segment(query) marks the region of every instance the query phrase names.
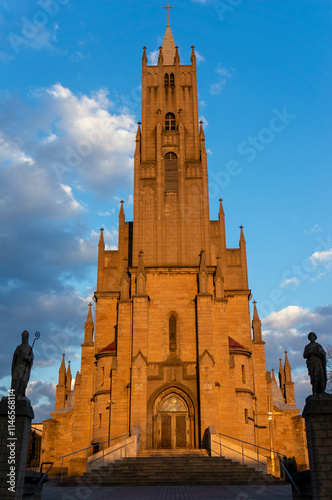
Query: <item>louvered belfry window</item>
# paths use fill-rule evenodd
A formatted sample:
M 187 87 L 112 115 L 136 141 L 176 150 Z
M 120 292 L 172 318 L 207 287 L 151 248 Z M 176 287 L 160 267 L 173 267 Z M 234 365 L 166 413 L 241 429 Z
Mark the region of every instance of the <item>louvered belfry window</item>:
M 173 153 L 167 153 L 164 160 L 165 172 L 165 192 L 178 192 L 178 161 L 177 156 Z

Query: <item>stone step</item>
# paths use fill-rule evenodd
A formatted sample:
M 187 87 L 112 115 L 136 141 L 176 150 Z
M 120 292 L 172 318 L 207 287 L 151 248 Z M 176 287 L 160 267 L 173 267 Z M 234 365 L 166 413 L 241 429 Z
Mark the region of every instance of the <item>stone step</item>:
M 122 472 L 123 471 L 136 472 L 143 471 L 152 472 L 150 467 L 146 467 L 142 466 L 132 467 L 124 465 L 123 467 L 113 466 L 112 473 L 118 471 Z M 187 472 L 189 473 L 193 471 L 193 467 L 181 467 L 180 472 L 178 468 L 173 468 L 165 466 L 164 467 L 156 465 L 152 470 L 160 472 L 163 471 L 167 472 L 172 471 L 175 473 L 178 472 L 182 473 Z M 231 466 L 227 466 L 222 469 L 222 472 L 226 473 L 234 471 L 238 473 L 242 471 L 246 471 L 245 466 L 240 466 L 235 469 Z M 213 471 L 220 472 L 220 467 L 212 467 L 206 466 L 208 467 L 203 467 L 199 469 L 200 473 L 205 472 Z M 106 471 L 108 469 L 107 466 L 99 467 L 100 472 Z
M 268 481 L 262 478 L 258 478 L 253 482 L 247 477 L 244 479 L 240 478 L 222 479 L 202 478 L 188 479 L 170 479 L 169 477 L 166 479 L 156 479 L 140 478 L 139 481 L 135 478 L 120 478 L 112 480 L 99 480 L 95 483 L 99 486 L 163 486 L 186 485 L 265 485 L 285 485 L 286 483 L 279 481 Z M 72 480 L 67 480 L 58 486 L 70 487 L 71 486 L 75 487 L 78 483 L 81 487 L 85 484 L 83 478 L 72 478 Z M 90 486 L 94 484 L 90 479 L 86 484 Z
M 123 462 L 119 461 L 113 462 L 113 467 L 120 466 L 128 466 L 133 467 L 137 466 L 142 467 L 155 467 L 159 465 L 164 466 L 176 468 L 180 465 L 183 466 L 194 467 L 192 466 L 214 467 L 212 466 L 220 467 L 221 465 L 220 459 L 215 460 L 211 459 L 203 460 L 199 461 L 195 460 L 164 460 L 157 459 L 152 460 L 128 458 L 129 459 L 123 459 Z M 248 467 L 244 464 L 241 464 L 237 462 L 233 462 L 230 460 L 226 460 L 222 462 L 222 467 L 232 466 L 233 467 Z M 109 466 L 105 463 L 104 467 Z
M 158 453 L 155 457 L 144 453 L 137 457 L 128 457 L 109 464 L 105 464 L 98 469 L 85 473 L 83 477 L 79 478 L 80 484 L 97 484 L 101 486 L 130 485 L 140 486 L 157 485 L 220 485 L 269 484 L 285 484 L 278 479 L 238 463 L 222 457 L 210 457 L 204 454 L 194 453 L 191 457 L 188 453 L 181 456 L 177 453 L 170 455 Z M 63 480 L 62 486 L 74 486 L 78 483 L 74 477 Z
M 219 463 L 220 459 L 207 458 L 199 460 L 191 459 L 174 459 L 170 458 L 166 459 L 167 458 L 161 459 L 156 457 L 155 459 L 151 459 L 139 458 L 140 459 L 131 458 L 123 459 L 133 464 L 137 462 L 134 461 L 139 460 L 140 465 L 147 465 L 149 466 L 157 463 L 178 466 L 176 465 L 181 464 L 188 465 L 186 464 L 202 465 L 207 464 L 211 465 Z M 233 464 L 238 462 L 233 462 L 229 459 L 224 463 L 231 463 Z
M 198 457 L 194 456 L 192 457 L 188 457 L 188 458 L 184 456 L 183 458 L 177 457 L 140 457 L 140 460 L 153 462 L 155 460 L 159 460 L 161 461 L 166 460 L 175 462 L 178 461 L 190 461 L 194 463 L 197 462 L 206 462 L 208 461 L 212 463 L 212 462 L 216 462 L 220 461 L 221 457 L 212 457 L 204 456 Z M 231 459 L 222 459 L 226 461 L 231 461 Z M 235 462 L 238 463 L 238 461 Z
M 174 484 L 210 484 L 208 483 L 217 484 L 248 484 L 250 476 L 240 476 L 236 475 L 232 476 L 205 476 L 199 477 L 196 475 L 186 477 L 180 476 L 177 477 L 168 475 L 164 477 L 165 476 L 150 477 L 149 475 L 137 476 L 124 476 L 120 475 L 113 477 L 102 477 L 98 476 L 98 484 L 102 485 L 117 484 L 124 484 L 133 482 L 138 485 L 140 485 L 142 481 L 151 483 L 152 484 L 166 484 L 170 482 Z M 269 481 L 263 477 L 257 477 L 254 484 L 259 484 L 263 483 L 268 484 L 280 484 L 279 482 Z M 95 484 L 90 480 L 94 478 L 82 478 L 88 480 L 88 484 Z
M 173 457 L 180 456 L 178 457 L 185 456 L 209 456 L 207 450 L 199 449 L 184 449 L 170 450 L 167 449 L 163 450 L 142 450 L 138 452 L 138 457 L 152 457 L 159 456 L 157 457 L 168 456 L 175 456 Z
M 110 474 L 114 475 L 115 474 L 156 474 L 176 474 L 183 475 L 184 473 L 189 474 L 197 474 L 197 470 L 192 470 L 184 471 L 183 469 L 179 470 L 163 468 L 156 467 L 153 471 L 146 469 L 114 469 L 110 470 L 102 469 L 98 469 L 98 475 Z M 238 470 L 229 469 L 225 470 L 211 469 L 206 469 L 203 471 L 199 471 L 200 475 L 204 472 L 206 474 L 226 474 L 230 475 L 235 474 L 247 474 L 253 472 L 253 470 L 237 469 Z M 87 472 L 83 475 L 88 475 L 93 472 Z
M 111 481 L 121 479 L 121 478 L 126 479 L 135 478 L 135 480 L 139 480 L 141 478 L 147 478 L 155 480 L 166 480 L 172 478 L 172 480 L 194 480 L 198 479 L 200 480 L 204 479 L 208 480 L 212 479 L 220 481 L 235 479 L 241 480 L 248 479 L 249 476 L 245 474 L 205 474 L 199 475 L 195 474 L 189 475 L 180 475 L 166 474 L 162 475 L 158 474 L 150 474 L 140 474 L 130 475 L 122 474 L 98 475 L 98 478 L 102 480 L 109 480 Z M 84 476 L 84 478 L 88 479 L 94 476 Z M 263 478 L 261 479 L 267 480 L 268 478 L 264 476 L 259 476 Z
M 185 477 L 186 479 L 199 477 L 195 473 L 191 474 L 187 474 L 184 476 L 181 474 L 156 474 L 142 473 L 133 475 L 131 474 L 123 474 L 119 473 L 117 474 L 99 474 L 97 478 L 107 479 L 111 479 L 123 477 L 124 478 L 133 477 L 137 478 L 144 477 L 148 477 L 152 479 L 157 479 L 161 478 L 166 479 L 170 477 L 175 478 L 183 479 Z M 244 478 L 248 478 L 248 474 L 215 474 L 203 474 L 199 476 L 201 480 L 203 477 L 208 478 L 239 478 L 243 479 Z M 83 476 L 86 478 L 93 477 L 90 475 L 86 475 L 88 476 Z M 263 478 L 266 479 L 266 477 Z
M 117 464 L 113 465 L 113 470 L 119 469 L 123 470 L 124 469 L 140 470 L 144 469 L 151 470 L 152 467 L 155 471 L 157 468 L 161 468 L 169 470 L 179 470 L 179 466 L 181 467 L 181 471 L 186 470 L 191 470 L 199 468 L 199 470 L 210 470 L 214 468 L 219 470 L 221 466 L 218 464 L 210 464 L 206 463 L 202 464 L 197 464 L 198 467 L 194 467 L 195 464 L 189 464 L 191 463 L 183 464 L 161 463 L 147 464 L 140 463 L 131 463 Z M 222 465 L 223 470 L 234 470 L 247 469 L 246 465 L 227 463 Z M 99 467 L 99 469 L 107 468 L 110 467 L 106 464 Z
M 158 464 L 162 465 L 166 464 L 168 466 L 172 466 L 176 467 L 178 464 L 189 465 L 204 465 L 208 464 L 210 466 L 216 465 L 220 464 L 220 459 L 218 460 L 209 459 L 205 460 L 190 460 L 185 459 L 181 461 L 182 460 L 162 459 L 162 460 L 157 458 L 152 460 L 142 459 L 127 458 L 129 459 L 123 459 L 130 465 L 135 466 L 133 465 L 138 464 L 141 466 L 149 466 Z M 243 465 L 237 462 L 233 462 L 230 460 L 223 462 L 224 465 Z
M 189 467 L 181 466 L 181 468 L 157 465 L 157 463 L 153 468 L 154 471 L 169 471 L 178 472 L 178 471 L 182 473 L 186 472 L 190 473 L 194 470 L 199 470 L 201 473 L 207 471 L 216 471 L 220 472 L 220 467 L 216 466 L 215 467 L 211 466 L 205 466 L 198 469 L 188 466 Z M 151 472 L 152 467 L 148 466 L 143 466 L 138 465 L 133 467 L 134 466 L 123 465 L 122 467 L 116 466 L 112 466 L 112 472 L 121 471 L 144 471 Z M 228 472 L 233 471 L 240 472 L 241 470 L 246 471 L 246 466 L 239 466 L 235 468 L 230 465 L 222 468 L 222 472 Z M 108 469 L 106 465 L 99 468 L 101 472 Z

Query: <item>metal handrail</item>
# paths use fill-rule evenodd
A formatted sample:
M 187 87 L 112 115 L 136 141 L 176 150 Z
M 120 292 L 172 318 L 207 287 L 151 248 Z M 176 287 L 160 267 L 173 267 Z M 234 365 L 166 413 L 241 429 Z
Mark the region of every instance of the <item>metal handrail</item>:
M 300 497 L 302 496 L 293 479 L 291 475 L 285 466 L 282 462 L 280 458 L 279 457 L 280 463 L 284 471 L 287 475 L 292 484 L 296 490 Z
M 243 453 L 243 444 L 248 444 L 257 448 L 263 449 L 270 452 L 271 453 L 276 453 L 279 460 L 279 462 L 283 469 L 286 473 L 295 489 L 296 489 L 297 493 L 301 496 L 301 494 L 289 472 L 286 468 L 282 462 L 281 457 L 287 458 L 287 456 L 281 453 L 271 449 L 268 449 L 264 447 L 248 442 L 220 433 L 218 433 L 218 435 L 233 439 L 242 443 L 242 454 L 243 459 L 242 460 L 244 464 L 244 456 L 253 460 L 257 462 L 258 464 L 258 471 L 259 469 L 259 459 L 255 460 L 254 458 L 249 457 Z M 240 452 L 229 447 L 225 445 L 222 445 L 225 447 L 237 453 L 241 454 L 241 452 Z M 220 456 L 223 456 L 217 452 L 213 450 L 214 452 Z M 219 444 L 221 448 L 221 443 L 217 443 L 216 441 L 213 441 L 214 443 Z M 257 449 L 257 456 L 259 456 L 258 451 Z
M 233 439 L 242 443 L 247 444 L 248 444 L 257 448 L 263 449 L 270 452 L 275 453 L 284 457 L 287 458 L 287 456 L 277 451 L 270 449 L 248 442 L 241 440 L 237 438 L 220 433 L 217 434 L 228 438 Z
M 244 453 L 242 448 L 242 452 L 238 451 L 223 444 L 223 447 L 235 452 L 241 455 L 242 455 L 242 462 L 244 465 L 244 457 L 245 457 L 251 460 L 258 462 L 258 464 L 260 464 L 259 460 L 253 458 L 245 454 Z M 212 450 L 215 453 L 220 456 L 223 456 L 217 452 L 218 451 Z M 216 441 L 213 441 L 214 443 L 219 444 L 221 444 Z
M 90 446 L 71 453 L 67 454 L 63 456 L 59 457 L 59 459 L 62 459 L 61 470 L 61 484 L 63 481 L 63 459 L 69 456 L 79 453 L 83 451 L 87 451 L 87 466 L 88 464 L 88 450 L 95 447 L 97 445 L 92 445 Z M 111 439 L 109 439 L 101 443 L 98 443 L 98 446 L 103 445 L 103 452 L 104 450 L 104 444 L 123 437 L 127 437 L 127 434 L 125 434 Z
M 32 493 L 24 494 L 24 496 L 34 496 L 38 488 L 39 488 L 43 481 L 45 477 L 54 464 L 54 462 L 43 462 L 40 466 L 40 473 L 42 473 L 43 465 L 49 465 L 48 469 L 47 470 L 42 476 Z
M 126 442 L 125 444 L 105 454 L 103 453 L 104 454 L 100 457 L 95 459 L 96 460 L 91 460 L 89 463 L 89 465 L 102 459 L 104 460 L 104 457 L 113 453 L 116 451 L 121 450 L 119 449 L 125 448 L 126 450 L 127 444 Z M 126 458 L 126 455 L 125 456 Z

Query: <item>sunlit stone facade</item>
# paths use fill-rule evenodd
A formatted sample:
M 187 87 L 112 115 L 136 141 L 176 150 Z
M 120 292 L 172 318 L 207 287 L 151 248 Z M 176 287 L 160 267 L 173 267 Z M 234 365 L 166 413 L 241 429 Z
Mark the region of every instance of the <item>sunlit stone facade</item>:
M 145 48 L 142 61 L 142 122 L 138 124 L 134 162 L 134 222 L 125 222 L 123 202 L 120 207 L 118 251 L 106 251 L 102 229 L 99 243 L 95 322 L 89 309 L 82 348 L 81 371 L 76 375 L 74 391 L 70 389 L 71 375 L 63 360 L 60 368 L 55 410 L 44 424 L 43 459 L 58 462 L 58 456 L 131 432 L 134 427 L 140 427 L 140 448 L 197 448 L 203 446 L 206 429 L 212 425 L 218 432 L 296 457 L 299 466 L 306 466 L 306 456 L 303 420 L 295 406 L 294 386 L 287 357 L 280 369 L 281 388 L 265 367 L 265 344 L 262 339 L 261 324 L 255 304 L 252 322 L 250 316 L 251 291 L 248 284 L 245 237 L 241 226 L 238 248 L 227 248 L 223 205 L 220 199 L 218 220 L 210 220 L 207 157 L 203 127 L 198 115 L 196 61 L 193 47 L 190 64 L 181 64 L 178 50 L 168 25 L 157 66 L 148 66 Z

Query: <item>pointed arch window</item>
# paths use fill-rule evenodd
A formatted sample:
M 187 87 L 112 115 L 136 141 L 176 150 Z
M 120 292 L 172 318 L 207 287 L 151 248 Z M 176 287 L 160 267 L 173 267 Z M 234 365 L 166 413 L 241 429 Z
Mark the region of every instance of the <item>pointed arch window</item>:
M 159 409 L 159 412 L 188 412 L 188 410 L 187 406 L 184 401 L 174 394 L 170 396 L 165 400 L 164 401 Z
M 170 85 L 170 78 L 168 73 L 167 72 L 164 76 L 164 86 L 166 87 Z
M 175 77 L 173 73 L 171 73 L 170 76 L 170 86 L 175 86 Z
M 168 130 L 175 130 L 175 115 L 172 113 L 167 113 L 165 117 L 165 129 Z
M 175 352 L 177 348 L 177 325 L 176 318 L 173 314 L 169 319 L 169 349 L 171 352 Z
M 178 161 L 177 157 L 175 153 L 170 152 L 166 154 L 164 159 L 165 175 L 165 192 L 178 192 Z

